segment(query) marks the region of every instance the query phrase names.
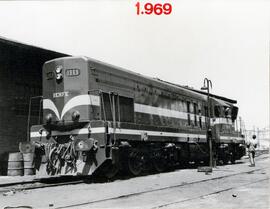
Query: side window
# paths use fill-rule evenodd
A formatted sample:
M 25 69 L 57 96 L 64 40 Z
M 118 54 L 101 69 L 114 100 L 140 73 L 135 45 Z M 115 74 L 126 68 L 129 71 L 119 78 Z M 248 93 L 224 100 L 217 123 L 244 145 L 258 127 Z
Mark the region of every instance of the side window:
M 102 102 L 103 102 L 102 106 L 101 110 L 102 108 L 101 116 L 102 114 L 102 119 L 105 120 L 111 121 L 113 120 L 112 115 L 111 96 L 107 93 L 102 93 Z M 119 114 L 116 114 L 116 118 L 118 115 Z M 117 111 L 117 108 L 116 109 Z
M 202 123 L 201 110 L 199 108 L 198 112 L 199 116 L 199 125 L 201 129 L 202 127 Z
M 204 106 L 205 120 L 206 125 L 207 123 L 208 111 L 208 107 L 206 106 Z
M 214 107 L 215 117 L 220 117 L 221 115 L 221 113 L 220 106 L 216 106 Z
M 188 123 L 189 127 L 191 125 L 190 114 L 190 103 L 191 102 L 187 101 L 187 109 Z
M 226 118 L 230 118 L 231 116 L 231 108 L 229 107 L 224 106 L 224 114 Z
M 194 125 L 197 126 L 198 125 L 197 120 L 197 116 L 198 112 L 197 114 L 198 106 L 195 102 L 193 105 L 194 119 Z
M 102 93 L 102 98 L 103 102 L 102 107 L 102 119 L 105 120 L 112 121 L 113 119 L 113 103 L 114 101 L 115 113 L 115 119 L 116 121 L 125 122 L 134 122 L 134 103 L 132 98 L 129 98 L 116 95 L 111 95 L 107 93 Z M 120 116 L 120 121 L 119 119 Z
M 120 108 L 120 121 L 123 122 L 134 122 L 134 103 L 132 98 L 129 98 L 120 96 L 119 98 Z

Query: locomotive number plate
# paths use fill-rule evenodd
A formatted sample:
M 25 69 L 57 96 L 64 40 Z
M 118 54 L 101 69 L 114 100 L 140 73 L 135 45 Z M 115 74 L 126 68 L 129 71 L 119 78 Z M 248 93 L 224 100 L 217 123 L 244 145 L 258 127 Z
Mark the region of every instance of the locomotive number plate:
M 65 73 L 66 75 L 66 76 L 70 77 L 79 76 L 80 74 L 80 69 L 76 68 L 71 68 L 73 69 L 66 69 Z

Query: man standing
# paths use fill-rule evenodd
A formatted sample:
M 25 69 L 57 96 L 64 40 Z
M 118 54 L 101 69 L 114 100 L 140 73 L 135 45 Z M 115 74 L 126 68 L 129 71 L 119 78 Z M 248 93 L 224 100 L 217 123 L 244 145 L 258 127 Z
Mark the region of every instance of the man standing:
M 249 154 L 250 161 L 251 165 L 249 166 L 254 167 L 255 165 L 255 160 L 254 162 L 255 154 L 255 149 L 257 146 L 257 144 L 256 135 L 253 135 L 252 138 L 253 139 L 251 139 L 247 142 L 247 146 Z

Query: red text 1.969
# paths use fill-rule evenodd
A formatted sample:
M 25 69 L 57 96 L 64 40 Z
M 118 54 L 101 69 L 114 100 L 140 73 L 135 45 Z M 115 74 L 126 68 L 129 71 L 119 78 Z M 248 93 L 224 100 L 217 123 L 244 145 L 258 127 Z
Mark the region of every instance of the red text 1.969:
M 165 4 L 158 3 L 154 4 L 150 3 L 141 4 L 140 2 L 137 2 L 135 6 L 136 6 L 137 14 L 138 15 L 144 15 L 142 14 L 151 15 L 151 14 L 158 15 L 163 15 L 161 14 L 167 15 L 171 14 L 172 10 L 172 5 L 169 3 L 163 3 Z

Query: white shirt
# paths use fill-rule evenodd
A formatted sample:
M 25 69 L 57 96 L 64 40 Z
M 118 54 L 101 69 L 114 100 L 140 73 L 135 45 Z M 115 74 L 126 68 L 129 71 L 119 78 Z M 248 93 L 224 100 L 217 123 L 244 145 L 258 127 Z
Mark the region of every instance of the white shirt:
M 257 139 L 250 139 L 247 141 L 248 151 L 255 151 L 255 147 L 256 148 L 258 143 Z

